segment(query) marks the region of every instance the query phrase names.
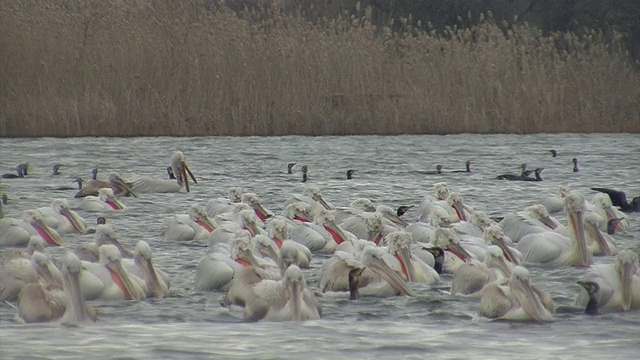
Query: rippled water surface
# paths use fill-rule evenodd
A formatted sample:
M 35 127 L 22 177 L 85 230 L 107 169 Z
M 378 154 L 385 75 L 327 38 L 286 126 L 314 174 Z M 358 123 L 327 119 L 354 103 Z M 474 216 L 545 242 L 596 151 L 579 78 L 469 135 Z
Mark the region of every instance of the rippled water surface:
M 219 304 L 223 292 L 204 293 L 193 290 L 195 267 L 207 248 L 184 246 L 162 240 L 162 232 L 173 215 L 185 213 L 192 204 L 223 196 L 229 186 L 240 186 L 259 195 L 270 210 L 278 214 L 290 194 L 303 192 L 299 167 L 308 164 L 310 179 L 335 206 L 345 206 L 358 197 L 368 197 L 376 203 L 392 206 L 419 204 L 435 182 L 446 181 L 451 189 L 462 193 L 467 204 L 496 216 L 523 209 L 552 191 L 558 184 L 568 184 L 591 199 L 591 186 L 607 186 L 624 190 L 630 195 L 640 195 L 640 136 L 627 134 L 541 135 L 522 136 L 502 135 L 317 137 L 267 137 L 136 138 L 0 139 L 0 172 L 10 172 L 19 161 L 31 164 L 29 178 L 2 180 L 2 190 L 10 196 L 10 204 L 4 208 L 6 217 L 19 217 L 24 209 L 48 206 L 54 198 L 66 198 L 77 207 L 72 191 L 52 191 L 47 188 L 69 184 L 77 176 L 88 178 L 93 167 L 98 166 L 104 175 L 115 170 L 125 178 L 137 175 L 164 177 L 172 151 L 182 150 L 199 181 L 188 194 L 154 194 L 122 200 L 129 207 L 125 212 L 103 214 L 128 248 L 142 238 L 152 246 L 156 265 L 169 274 L 172 280 L 170 297 L 136 302 L 93 302 L 100 314 L 99 322 L 68 327 L 52 324 L 22 325 L 14 322 L 15 310 L 0 303 L 0 359 L 86 359 L 151 359 L 254 358 L 258 359 L 431 358 L 616 358 L 637 359 L 640 352 L 640 311 L 589 317 L 571 305 L 580 287 L 574 282 L 586 269 L 528 265 L 534 281 L 551 294 L 557 305 L 556 322 L 545 324 L 486 321 L 475 316 L 479 308 L 477 299 L 451 298 L 447 292 L 451 278 L 443 275 L 441 283 L 432 286 L 411 284 L 416 296 L 411 298 L 365 299 L 351 302 L 337 298 L 321 298 L 325 316 L 320 321 L 248 324 Z M 518 171 L 518 164 L 525 162 L 531 167 L 544 167 L 543 182 L 513 182 L 493 180 L 496 174 Z M 640 215 L 630 214 L 631 232 L 616 235 L 619 248 L 640 250 Z M 56 258 L 69 248 L 93 241 L 92 235 L 66 235 L 63 248 L 46 249 Z M 473 160 L 473 173 L 426 175 L 419 173 L 441 163 L 446 170 L 462 169 L 467 158 Z M 308 284 L 315 288 L 319 267 L 326 258 L 316 255 L 306 273 Z M 78 212 L 92 225 L 100 213 Z M 61 176 L 50 176 L 53 163 L 62 163 Z M 571 157 L 579 158 L 581 171 L 572 173 Z M 285 174 L 288 162 L 297 162 L 294 175 Z M 358 169 L 353 180 L 345 180 L 346 169 Z M 597 257 L 595 263 L 610 263 L 614 258 Z M 559 156 L 553 159 L 548 150 L 557 149 Z

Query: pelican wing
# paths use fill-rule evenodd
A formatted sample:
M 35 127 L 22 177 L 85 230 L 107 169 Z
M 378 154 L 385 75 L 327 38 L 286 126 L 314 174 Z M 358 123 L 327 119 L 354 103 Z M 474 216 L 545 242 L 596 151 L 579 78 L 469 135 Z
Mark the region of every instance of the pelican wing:
M 464 264 L 457 269 L 452 280 L 451 289 L 451 295 L 462 294 L 466 295 L 475 293 L 481 290 L 486 284 L 492 280 L 492 276 L 491 271 L 481 264 L 475 262 Z
M 480 315 L 490 318 L 496 318 L 501 317 L 508 313 L 513 307 L 513 301 L 510 295 L 508 288 L 493 283 L 486 287 L 482 295 L 480 302 L 481 310 Z
M 569 244 L 564 236 L 550 232 L 545 232 L 547 233 L 531 234 L 523 237 L 520 242 L 516 245 L 516 249 L 522 253 L 524 261 L 535 263 L 545 263 L 557 260 L 565 253 L 569 250 Z

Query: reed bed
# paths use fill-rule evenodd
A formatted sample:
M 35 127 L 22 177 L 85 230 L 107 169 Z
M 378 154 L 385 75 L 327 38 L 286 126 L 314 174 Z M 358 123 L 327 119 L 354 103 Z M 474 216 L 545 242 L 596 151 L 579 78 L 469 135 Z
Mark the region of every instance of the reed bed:
M 408 18 L 386 27 L 372 26 L 370 10 L 360 8 L 332 19 L 319 19 L 313 23 L 273 7 L 264 9 L 263 14 L 235 13 L 221 5 L 205 7 L 202 0 L 19 0 L 5 0 L 0 6 L 0 136 L 79 136 L 322 135 L 434 133 L 640 132 L 640 74 L 630 63 L 615 34 L 606 37 L 595 31 L 579 37 L 569 33 L 545 35 L 524 23 L 513 25 L 505 33 L 488 18 L 471 28 L 450 27 L 443 34 L 430 29 L 428 24 L 412 24 Z

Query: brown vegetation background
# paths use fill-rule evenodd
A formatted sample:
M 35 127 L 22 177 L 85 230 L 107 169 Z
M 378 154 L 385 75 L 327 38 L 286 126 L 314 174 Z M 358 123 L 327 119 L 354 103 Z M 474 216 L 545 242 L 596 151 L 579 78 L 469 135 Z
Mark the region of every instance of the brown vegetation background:
M 260 3 L 249 7 L 197 0 L 19 0 L 4 0 L 0 5 L 0 137 L 40 136 L 275 135 L 312 135 L 438 133 L 640 132 L 640 73 L 632 62 L 624 32 L 595 28 L 578 32 L 544 31 L 523 21 L 503 22 L 490 15 L 457 17 L 452 25 L 419 22 L 412 16 L 380 19 L 379 7 L 334 8 L 331 16 L 322 16 L 294 2 Z

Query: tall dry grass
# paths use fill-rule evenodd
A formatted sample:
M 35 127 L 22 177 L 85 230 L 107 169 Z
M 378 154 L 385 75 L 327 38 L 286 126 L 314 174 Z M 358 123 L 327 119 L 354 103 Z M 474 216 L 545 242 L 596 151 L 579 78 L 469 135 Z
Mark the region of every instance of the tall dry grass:
M 580 38 L 570 34 L 544 35 L 523 23 L 512 28 L 506 36 L 489 20 L 469 29 L 450 28 L 443 36 L 405 19 L 403 33 L 372 27 L 368 11 L 360 9 L 337 18 L 311 23 L 271 8 L 268 14 L 235 14 L 223 6 L 204 7 L 202 0 L 5 0 L 0 6 L 0 136 L 263 135 L 302 134 L 306 135 L 427 133 L 636 132 L 640 130 L 640 73 L 630 66 L 615 37 L 604 39 L 599 32 Z

